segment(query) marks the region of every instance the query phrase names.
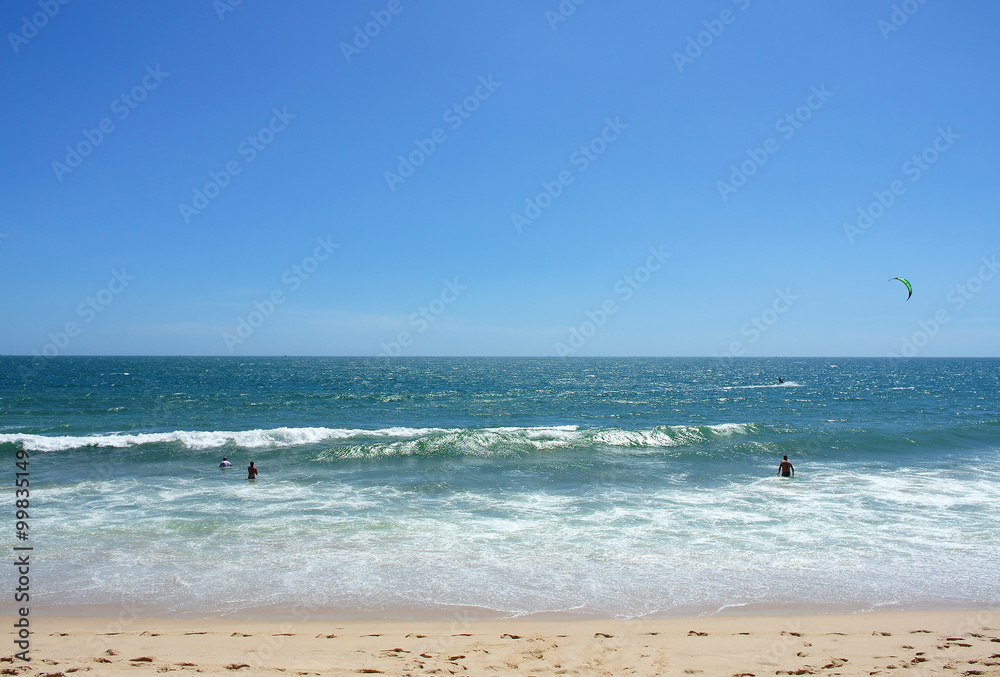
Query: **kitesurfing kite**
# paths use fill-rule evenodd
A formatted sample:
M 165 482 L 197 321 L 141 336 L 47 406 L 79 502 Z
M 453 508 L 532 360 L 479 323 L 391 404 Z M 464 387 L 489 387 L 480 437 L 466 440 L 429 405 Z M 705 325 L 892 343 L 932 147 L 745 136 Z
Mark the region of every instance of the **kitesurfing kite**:
M 908 291 L 907 301 L 912 295 L 912 287 L 909 281 L 903 278 L 899 277 L 890 278 L 890 281 L 894 279 L 899 281 L 903 283 L 906 287 Z

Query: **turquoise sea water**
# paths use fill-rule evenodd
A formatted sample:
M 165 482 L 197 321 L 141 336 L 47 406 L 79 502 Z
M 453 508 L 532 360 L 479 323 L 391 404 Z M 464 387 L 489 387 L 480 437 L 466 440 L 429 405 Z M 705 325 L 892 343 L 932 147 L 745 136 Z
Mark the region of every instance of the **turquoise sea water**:
M 485 616 L 557 611 L 628 617 L 746 611 L 993 606 L 1000 595 L 1000 360 L 754 359 L 256 358 L 62 358 L 33 363 L 29 358 L 0 358 L 0 451 L 10 474 L 4 492 L 13 503 L 14 449 L 19 445 L 30 452 L 34 611 L 56 615 L 92 605 L 123 604 L 150 614 L 255 614 L 307 605 L 327 614 L 445 615 L 460 607 Z M 783 453 L 796 465 L 794 480 L 774 476 Z M 248 483 L 245 468 L 254 459 L 260 480 Z M 237 466 L 224 472 L 217 467 L 224 454 Z

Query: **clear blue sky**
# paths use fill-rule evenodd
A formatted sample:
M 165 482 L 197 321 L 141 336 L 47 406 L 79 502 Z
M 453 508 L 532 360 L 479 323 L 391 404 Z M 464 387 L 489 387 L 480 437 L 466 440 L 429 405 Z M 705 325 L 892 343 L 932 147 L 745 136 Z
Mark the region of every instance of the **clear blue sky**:
M 987 0 L 906 2 L 717 0 L 683 3 L 550 0 L 496 2 L 191 0 L 175 3 L 12 0 L 1 7 L 3 106 L 0 233 L 2 354 L 401 355 L 841 355 L 1000 356 L 1000 247 L 999 4 Z M 913 296 L 896 280 L 895 275 L 912 281 Z

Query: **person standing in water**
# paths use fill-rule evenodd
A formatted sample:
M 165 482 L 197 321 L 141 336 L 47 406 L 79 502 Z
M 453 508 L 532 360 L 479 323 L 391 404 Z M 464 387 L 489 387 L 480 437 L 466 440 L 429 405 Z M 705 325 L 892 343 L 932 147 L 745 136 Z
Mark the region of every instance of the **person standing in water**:
M 228 468 L 232 467 L 232 463 L 228 461 L 227 457 L 224 457 L 221 462 L 219 466 L 221 468 Z
M 255 480 L 259 470 L 255 466 L 254 461 L 251 461 L 248 470 L 248 480 Z
M 788 461 L 788 456 L 784 455 L 782 460 L 779 465 L 778 472 L 775 474 L 785 477 L 789 477 L 794 476 L 794 468 L 792 464 Z

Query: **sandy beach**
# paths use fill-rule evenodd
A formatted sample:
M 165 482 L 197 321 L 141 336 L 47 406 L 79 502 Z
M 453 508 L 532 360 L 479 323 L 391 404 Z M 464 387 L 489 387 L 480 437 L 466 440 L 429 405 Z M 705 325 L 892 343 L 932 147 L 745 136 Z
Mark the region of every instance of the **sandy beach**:
M 76 672 L 104 675 L 138 675 L 177 671 L 214 675 L 253 674 L 337 675 L 370 674 L 405 675 L 743 675 L 842 675 L 909 674 L 1000 675 L 1000 612 L 985 610 L 767 616 L 719 616 L 682 619 L 550 621 L 521 619 L 480 621 L 263 621 L 118 618 L 33 618 L 30 665 L 12 658 L 13 632 L 0 666 L 1 674 L 63 676 Z

